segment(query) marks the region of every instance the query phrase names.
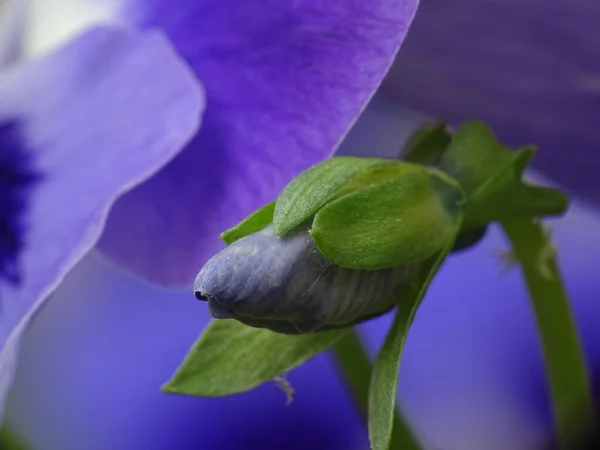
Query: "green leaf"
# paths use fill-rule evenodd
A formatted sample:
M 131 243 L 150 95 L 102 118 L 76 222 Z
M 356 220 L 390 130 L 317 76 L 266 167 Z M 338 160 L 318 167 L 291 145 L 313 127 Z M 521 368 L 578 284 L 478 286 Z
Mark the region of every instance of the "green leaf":
M 490 222 L 522 217 L 532 218 L 563 214 L 568 205 L 568 197 L 558 190 L 526 183 L 520 178 L 535 154 L 535 148 L 529 147 L 514 151 L 501 145 L 487 126 L 478 120 L 465 123 L 458 129 L 440 162 L 440 168 L 452 177 L 459 181 L 470 199 L 466 211 L 465 228 L 483 227 Z
M 271 223 L 272 223 L 275 206 L 275 201 L 273 201 L 252 213 L 252 214 L 233 227 L 221 233 L 220 238 L 228 245 L 248 235 L 261 230 Z
M 271 379 L 298 366 L 313 356 L 327 349 L 343 337 L 348 329 L 340 329 L 304 335 L 287 335 L 275 333 L 268 330 L 246 326 L 234 320 L 215 320 L 207 327 L 200 339 L 196 342 L 171 380 L 162 388 L 165 392 L 199 396 L 224 396 L 250 390 L 262 383 Z
M 316 214 L 311 233 L 313 240 L 325 257 L 339 266 L 356 269 L 380 269 L 400 266 L 423 260 L 436 253 L 455 237 L 456 220 L 462 215 L 463 191 L 456 182 L 438 171 L 422 168 L 377 185 L 354 191 L 326 205 Z
M 290 231 L 311 217 L 324 205 L 333 198 L 351 190 L 379 182 L 384 179 L 414 170 L 416 166 L 402 163 L 400 161 L 377 158 L 345 157 L 335 157 L 318 164 L 301 173 L 290 182 L 281 193 L 277 201 L 274 213 L 273 222 L 276 234 L 280 236 Z
M 370 384 L 372 371 L 371 362 L 367 353 L 356 330 L 351 330 L 333 347 L 335 359 L 341 372 L 342 372 L 359 408 L 361 416 L 368 421 L 369 396 Z M 392 438 L 393 450 L 419 450 L 420 446 L 409 425 L 402 415 L 401 411 L 396 411 L 392 431 Z
M 510 181 L 512 168 L 520 169 L 519 175 L 533 157 L 533 149 L 529 148 L 516 152 L 504 147 L 498 143 L 494 135 L 486 125 L 478 121 L 469 121 L 460 126 L 454 135 L 448 149 L 443 155 L 440 162 L 440 168 L 452 177 L 459 181 L 467 194 L 471 197 L 476 194 L 480 196 L 502 187 L 500 182 Z
M 451 249 L 453 240 L 437 255 L 431 257 L 428 264 L 423 267 L 417 277 L 399 303 L 394 322 L 374 363 L 369 394 L 369 436 L 372 450 L 386 450 L 390 448 L 395 410 L 396 396 L 402 351 L 411 325 L 420 304 L 425 296 L 429 286 Z M 459 225 L 452 229 L 456 236 Z
M 406 144 L 402 153 L 402 158 L 404 161 L 423 164 L 432 164 L 446 149 L 451 141 L 452 137 L 446 130 L 446 124 L 443 122 L 438 122 L 426 125 L 422 127 L 413 134 Z
M 465 227 L 470 228 L 481 226 L 492 221 L 499 221 L 523 218 L 532 219 L 562 215 L 569 207 L 569 197 L 560 190 L 542 186 L 530 185 L 524 182 L 517 180 L 500 191 L 488 196 L 484 201 L 471 203 L 467 208 L 467 218 L 465 222 Z

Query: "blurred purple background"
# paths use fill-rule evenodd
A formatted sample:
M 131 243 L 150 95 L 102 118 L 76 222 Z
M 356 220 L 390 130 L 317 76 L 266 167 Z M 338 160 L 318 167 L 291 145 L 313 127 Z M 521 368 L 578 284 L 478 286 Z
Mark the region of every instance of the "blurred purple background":
M 8 422 L 27 437 L 35 450 L 251 450 L 367 450 L 366 433 L 328 355 L 320 355 L 288 376 L 297 393 L 294 403 L 286 408 L 284 394 L 269 383 L 249 393 L 218 399 L 187 398 L 162 394 L 159 386 L 170 376 L 209 319 L 206 305 L 195 300 L 191 292 L 166 292 L 119 273 L 96 254 L 91 254 L 74 270 L 35 319 L 23 343 L 21 360 L 10 402 Z M 551 437 L 551 421 L 541 357 L 528 299 L 517 269 L 502 274 L 503 267 L 496 254 L 507 247 L 495 228 L 477 248 L 451 258 L 435 282 L 411 330 L 401 370 L 400 399 L 411 421 L 429 446 L 445 450 L 535 449 Z M 600 263 L 600 215 L 576 200 L 568 216 L 552 225 L 560 257 L 591 369 L 600 369 L 600 280 L 596 277 Z M 422 119 L 378 95 L 347 138 L 341 151 L 346 154 L 363 154 L 372 149 L 389 156 L 397 154 L 405 137 Z M 361 328 L 371 349 L 375 350 L 388 330 L 389 316 L 366 324 Z

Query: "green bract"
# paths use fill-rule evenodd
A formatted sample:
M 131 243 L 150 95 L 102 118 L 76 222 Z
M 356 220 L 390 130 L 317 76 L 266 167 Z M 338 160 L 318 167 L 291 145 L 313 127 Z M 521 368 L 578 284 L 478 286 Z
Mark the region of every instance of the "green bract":
M 392 436 L 392 428 L 395 411 L 396 397 L 401 356 L 409 330 L 418 308 L 426 293 L 431 282 L 450 251 L 452 246 L 448 246 L 430 258 L 417 275 L 414 283 L 404 297 L 397 309 L 396 317 L 391 327 L 374 364 L 369 392 L 369 436 L 372 450 L 388 450 Z M 460 224 L 460 218 L 452 232 L 457 234 Z
M 228 245 L 245 236 L 261 230 L 273 221 L 273 217 L 275 206 L 275 201 L 274 201 L 264 206 L 253 213 L 235 226 L 221 233 L 220 238 Z
M 452 139 L 452 135 L 446 131 L 446 124 L 443 122 L 439 122 L 424 126 L 411 136 L 404 148 L 402 155 L 403 161 L 424 164 L 433 164 L 439 156 L 445 151 Z
M 316 214 L 311 235 L 320 251 L 331 261 L 343 267 L 372 270 L 400 266 L 423 260 L 437 252 L 455 237 L 456 222 L 464 202 L 462 190 L 457 183 L 440 173 L 422 168 L 363 189 L 358 189 L 323 206 Z
M 221 237 L 227 245 L 243 237 L 260 230 L 272 222 L 278 236 L 285 235 L 308 220 L 314 220 L 311 235 L 319 249 L 327 259 L 342 267 L 372 270 L 396 267 L 423 260 L 441 249 L 452 237 L 453 224 L 466 199 L 460 184 L 439 170 L 396 160 L 376 158 L 336 157 L 317 164 L 299 175 L 288 184 L 276 201 L 261 208 L 234 227 L 222 233 Z M 435 135 L 433 140 L 439 148 L 440 137 Z M 415 143 L 415 148 L 422 144 Z
M 292 336 L 275 333 L 268 330 L 249 327 L 233 320 L 221 320 L 212 322 L 205 330 L 202 336 L 192 348 L 171 380 L 162 387 L 166 392 L 200 396 L 224 396 L 249 390 L 299 365 L 316 354 L 328 348 L 344 336 L 346 330 L 334 330 L 313 334 Z
M 482 122 L 470 121 L 461 126 L 455 134 L 448 148 L 441 157 L 440 168 L 460 183 L 466 192 L 469 200 L 466 210 L 464 229 L 479 227 L 493 221 L 499 221 L 514 218 L 536 218 L 563 214 L 568 205 L 568 197 L 559 190 L 546 187 L 532 185 L 523 181 L 521 176 L 535 154 L 535 148 L 527 147 L 517 151 L 510 150 L 498 143 L 493 133 Z
M 310 168 L 293 179 L 283 190 L 277 200 L 273 220 L 276 234 L 280 236 L 288 232 L 312 216 L 324 205 L 333 198 L 351 190 L 386 177 L 397 176 L 410 171 L 414 167 L 402 164 L 398 161 L 375 158 L 343 157 L 334 157 Z M 350 186 L 355 183 L 354 187 Z

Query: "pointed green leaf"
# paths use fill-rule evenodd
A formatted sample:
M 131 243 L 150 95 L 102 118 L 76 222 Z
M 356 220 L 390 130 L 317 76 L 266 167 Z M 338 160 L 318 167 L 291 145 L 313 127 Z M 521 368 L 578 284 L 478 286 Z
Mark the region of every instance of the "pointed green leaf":
M 438 122 L 426 125 L 422 127 L 413 134 L 406 144 L 402 153 L 402 158 L 404 161 L 422 164 L 432 164 L 446 149 L 451 141 L 452 137 L 446 130 L 446 124 L 443 122 Z
M 510 181 L 516 171 L 520 175 L 533 156 L 534 151 L 531 147 L 516 152 L 504 147 L 498 143 L 495 136 L 486 125 L 478 121 L 469 121 L 460 126 L 454 135 L 450 144 L 441 159 L 440 168 L 452 177 L 459 181 L 467 194 L 471 197 L 476 194 L 479 196 L 490 193 L 502 186 L 502 182 Z
M 420 304 L 425 296 L 429 286 L 451 249 L 453 240 L 437 255 L 432 256 L 429 261 L 419 273 L 417 277 L 399 303 L 394 322 L 374 363 L 369 392 L 369 420 L 368 429 L 372 450 L 389 450 L 392 436 L 392 426 L 395 412 L 396 396 L 402 351 L 411 325 Z M 457 225 L 452 231 L 456 234 L 459 228 L 460 220 Z
M 486 198 L 485 202 L 476 203 L 471 205 L 467 208 L 467 217 L 465 221 L 465 228 L 477 227 L 492 221 L 500 221 L 523 218 L 531 219 L 561 215 L 568 209 L 569 197 L 560 190 L 542 186 L 530 185 L 519 180 Z
M 530 163 L 535 153 L 535 148 L 529 147 L 514 151 L 502 146 L 496 139 L 493 133 L 482 122 L 471 121 L 464 124 L 458 129 L 440 162 L 440 168 L 461 183 L 469 198 L 469 203 L 466 211 L 465 228 L 483 227 L 490 222 L 522 217 L 531 218 L 563 214 L 568 205 L 568 197 L 558 190 L 526 183 L 521 178 L 524 171 Z
M 271 379 L 300 365 L 313 356 L 327 349 L 338 341 L 349 330 L 341 329 L 303 335 L 287 335 L 275 333 L 268 330 L 246 326 L 235 320 L 215 320 L 207 327 L 200 339 L 196 342 L 171 380 L 162 388 L 165 392 L 199 396 L 223 396 L 247 391 Z
M 357 269 L 381 269 L 404 265 L 423 260 L 441 250 L 454 236 L 456 221 L 460 216 L 464 199 L 463 192 L 459 185 L 448 177 L 434 170 L 422 168 L 373 186 L 354 191 L 326 205 L 316 214 L 311 233 L 312 238 L 325 257 L 340 266 Z
M 497 205 L 496 217 L 499 221 L 505 218 L 532 217 L 539 217 L 551 215 L 561 215 L 568 209 L 569 203 L 569 197 L 563 192 L 557 189 L 529 184 L 525 182 L 513 183 L 506 191 L 506 195 L 500 196 L 492 201 Z
M 504 158 L 489 158 L 498 160 L 498 165 L 494 170 L 489 166 L 478 169 L 482 172 L 486 171 L 488 174 L 481 184 L 472 192 L 471 197 L 474 203 L 479 202 L 491 196 L 502 192 L 516 182 L 520 180 L 522 173 L 531 161 L 535 153 L 535 149 L 531 147 L 527 147 L 522 149 L 506 153 Z M 502 149 L 503 152 L 508 150 Z
M 403 163 L 399 161 L 376 158 L 346 157 L 335 157 L 318 164 L 301 173 L 286 186 L 277 200 L 273 220 L 276 234 L 280 236 L 290 231 L 311 217 L 326 203 L 337 196 L 356 188 L 372 184 L 396 175 L 414 170 L 415 166 Z
M 359 406 L 361 415 L 368 421 L 369 396 L 370 384 L 372 370 L 372 364 L 368 354 L 361 341 L 360 334 L 356 330 L 352 330 L 333 347 L 333 353 L 338 366 L 345 378 L 349 388 Z M 392 431 L 392 450 L 421 450 L 418 440 L 400 411 L 396 411 Z
M 261 230 L 271 223 L 272 223 L 275 206 L 275 200 L 254 212 L 249 216 L 233 227 L 221 233 L 220 238 L 228 245 L 248 235 Z

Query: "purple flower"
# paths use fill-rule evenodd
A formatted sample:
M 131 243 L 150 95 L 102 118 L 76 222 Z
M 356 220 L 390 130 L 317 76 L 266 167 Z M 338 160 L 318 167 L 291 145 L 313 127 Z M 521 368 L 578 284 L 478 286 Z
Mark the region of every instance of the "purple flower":
M 73 266 L 95 243 L 99 237 L 109 209 L 118 196 L 153 174 L 171 159 L 197 128 L 203 100 L 198 84 L 164 38 L 155 32 L 135 33 L 114 29 L 96 28 L 56 51 L 28 61 L 11 61 L 0 70 L 0 186 L 2 193 L 0 204 L 0 400 L 0 413 L 13 370 L 19 339 L 28 322 L 44 300 Z
M 99 247 L 109 259 L 147 279 L 168 286 L 190 285 L 195 272 L 221 245 L 216 235 L 252 210 L 274 198 L 282 186 L 300 170 L 330 155 L 376 88 L 407 29 L 415 9 L 415 2 L 338 0 L 223 1 L 211 0 L 78 0 L 99 10 L 88 22 L 118 23 L 143 29 L 161 28 L 204 85 L 208 101 L 202 128 L 175 160 L 150 180 L 119 199 L 109 219 Z M 17 423 L 35 423 L 42 443 L 57 442 L 60 449 L 190 448 L 234 449 L 254 440 L 273 438 L 271 448 L 343 448 L 367 444 L 358 422 L 323 356 L 304 367 L 297 381 L 313 394 L 295 415 L 285 416 L 264 397 L 268 387 L 242 397 L 216 401 L 167 397 L 156 389 L 170 374 L 207 319 L 206 311 L 188 296 L 164 293 L 115 274 L 105 278 L 82 269 L 73 285 L 66 285 L 52 304 L 56 315 L 28 348 L 31 353 L 16 398 L 36 405 L 12 410 Z M 600 10 L 593 1 L 465 2 L 425 1 L 385 88 L 405 105 L 455 124 L 472 117 L 486 119 L 508 145 L 539 144 L 538 167 L 585 198 L 598 201 L 597 186 L 588 181 L 598 172 L 596 125 L 599 119 L 595 28 Z M 401 392 L 410 416 L 427 440 L 445 450 L 471 448 L 530 448 L 548 439 L 551 427 L 541 357 L 525 292 L 515 272 L 502 277 L 490 254 L 502 245 L 493 230 L 480 247 L 448 264 L 419 314 L 408 343 L 401 376 Z M 589 361 L 595 369 L 600 359 L 597 335 L 597 283 L 593 268 L 598 265 L 598 215 L 576 203 L 573 212 L 557 226 L 557 240 Z M 403 126 L 418 120 L 390 113 L 384 100 L 384 111 L 376 109 L 358 126 L 345 150 L 359 155 L 373 149 L 395 153 L 404 139 Z M 18 164 L 19 192 L 31 193 L 45 178 L 32 166 Z M 368 323 L 365 329 L 372 342 L 379 342 L 387 324 L 385 319 Z M 62 19 L 65 1 L 37 0 L 54 13 L 38 16 Z M 32 193 L 10 207 L 27 212 L 36 198 Z M 232 417 L 242 421 L 240 437 L 231 431 Z M 276 433 L 291 433 L 291 440 L 276 441 Z M 8 131 L 19 131 L 19 122 L 10 122 Z M 292 434 L 297 428 L 312 430 L 312 434 Z M 15 267 L 12 259 L 5 257 L 3 267 Z M 16 214 L 9 223 L 21 223 Z
M 100 239 L 100 249 L 112 260 L 147 279 L 167 285 L 190 284 L 198 267 L 219 247 L 218 233 L 273 197 L 295 173 L 330 155 L 374 92 L 391 63 L 414 14 L 417 0 L 379 0 L 364 7 L 360 2 L 274 1 L 244 2 L 222 1 L 62 1 L 43 0 L 8 4 L 0 57 L 8 65 L 0 75 L 0 186 L 3 190 L 0 249 L 0 400 L 8 385 L 18 339 L 36 309 L 80 258 Z M 200 132 L 197 127 L 205 99 L 192 70 L 205 88 L 207 106 Z M 120 26 L 84 32 L 97 23 Z M 61 49 L 60 44 L 70 37 L 74 40 Z

